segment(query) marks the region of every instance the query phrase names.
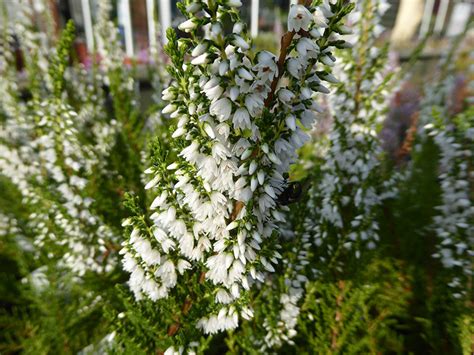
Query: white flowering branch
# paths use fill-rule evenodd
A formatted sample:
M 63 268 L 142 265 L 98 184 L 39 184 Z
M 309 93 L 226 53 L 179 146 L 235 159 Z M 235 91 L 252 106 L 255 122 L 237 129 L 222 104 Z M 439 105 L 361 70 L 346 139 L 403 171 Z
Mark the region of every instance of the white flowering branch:
M 167 161 L 165 151 L 156 156 L 156 163 L 146 171 L 152 176 L 146 188 L 155 190 L 157 197 L 150 206 L 157 211 L 151 216 L 151 227 L 132 217 L 131 238 L 124 245 L 124 268 L 131 273 L 130 286 L 137 299 L 147 297 L 157 300 L 171 296 L 182 304 L 180 313 L 167 327 L 166 333 L 170 336 L 177 335 L 184 320 L 210 334 L 238 327 L 239 317 L 250 319 L 253 313 L 248 302 L 248 293 L 252 285 L 264 281 L 266 272 L 273 272 L 279 258 L 278 223 L 284 219 L 282 212 L 286 207 L 278 205 L 278 198 L 286 186 L 285 174 L 297 156 L 296 151 L 308 138 L 305 130 L 313 125 L 316 94 L 328 92 L 320 81 L 330 79 L 329 69 L 319 72 L 317 67 L 334 60 L 331 54 L 334 45 L 342 46 L 344 42 L 330 42 L 330 35 L 352 8 L 339 1 L 327 6 L 325 16 L 320 7 L 295 5 L 290 8 L 288 33 L 283 36 L 279 58 L 266 51 L 253 55 L 249 38 L 236 10 L 241 1 L 185 1 L 178 7 L 188 19 L 178 27 L 187 34 L 187 38 L 178 39 L 173 31 L 168 32 L 167 50 L 172 62 L 170 70 L 174 80 L 162 97 L 170 103 L 162 111 L 179 121 L 173 135 L 174 162 Z M 224 34 L 223 18 L 230 16 L 234 24 L 232 33 Z M 184 280 L 196 280 L 183 289 L 178 288 Z M 187 309 L 191 307 L 196 310 L 190 319 Z

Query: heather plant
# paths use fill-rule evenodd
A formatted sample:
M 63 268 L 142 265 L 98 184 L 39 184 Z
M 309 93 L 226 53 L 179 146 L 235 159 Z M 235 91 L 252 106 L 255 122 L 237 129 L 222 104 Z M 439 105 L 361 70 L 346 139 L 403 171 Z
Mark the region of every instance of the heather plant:
M 53 352 L 76 351 L 103 336 L 107 321 L 97 313 L 104 302 L 112 302 L 108 295 L 113 293 L 114 280 L 120 279 L 122 273 L 117 264 L 121 220 L 125 215 L 122 203 L 124 191 L 144 191 L 141 179 L 141 157 L 146 148 L 147 125 L 146 118 L 139 108 L 139 97 L 131 68 L 122 66 L 125 58 L 118 41 L 108 41 L 107 52 L 98 47 L 97 51 L 105 60 L 94 62 L 89 71 L 70 56 L 75 30 L 70 21 L 58 39 L 39 28 L 31 15 L 27 2 L 18 4 L 18 10 L 26 15 L 9 18 L 2 4 L 3 13 L 0 60 L 2 75 L 9 80 L 2 81 L 0 132 L 0 189 L 2 193 L 2 250 L 9 273 L 19 284 L 15 289 L 22 295 L 16 300 L 5 297 L 5 315 L 6 323 L 17 324 L 19 329 L 14 335 L 5 337 L 12 349 L 22 348 L 32 352 L 41 351 Z M 96 31 L 97 42 L 119 32 L 103 10 L 97 24 L 99 28 L 109 23 L 108 32 Z M 20 47 L 25 66 L 21 73 L 16 70 L 23 63 L 15 53 L 15 43 Z M 47 3 L 38 4 L 42 10 L 40 19 L 49 13 Z M 79 320 L 74 324 L 63 321 L 63 317 Z
M 249 297 L 251 289 L 264 281 L 281 257 L 278 239 L 278 222 L 283 222 L 285 207 L 277 201 L 288 184 L 284 176 L 296 158 L 296 151 L 309 137 L 305 132 L 315 120 L 315 95 L 328 92 L 322 82 L 330 80 L 330 66 L 335 60 L 331 52 L 337 46 L 342 47 L 345 42 L 332 40 L 332 34 L 340 29 L 343 19 L 353 7 L 339 2 L 330 5 L 300 4 L 290 7 L 287 33 L 283 36 L 279 57 L 267 51 L 252 53 L 248 34 L 235 9 L 241 5 L 239 1 L 219 2 L 185 2 L 179 8 L 188 19 L 178 27 L 190 36 L 179 40 L 173 31 L 168 32 L 169 43 L 166 48 L 172 62 L 170 73 L 175 79 L 164 93 L 164 99 L 170 103 L 162 111 L 179 120 L 173 135 L 172 149 L 177 152 L 172 161 L 167 159 L 168 153 L 157 144 L 154 153 L 154 163 L 147 171 L 151 177 L 145 188 L 156 190 L 156 197 L 150 208 L 156 210 L 148 219 L 142 214 L 124 221 L 131 229 L 130 239 L 123 245 L 124 268 L 131 273 L 129 284 L 137 300 L 147 298 L 159 304 L 163 345 L 156 346 L 170 352 L 193 347 L 198 336 L 237 328 L 241 319 L 251 319 L 253 315 Z M 225 34 L 224 21 L 228 17 L 233 23 L 232 33 Z
M 240 16 L 241 0 L 183 0 L 177 5 L 185 20 L 174 29 L 167 29 L 167 45 L 152 41 L 144 73 L 152 89 L 150 105 L 144 106 L 136 62 L 122 50 L 118 28 L 110 18 L 112 2 L 99 0 L 94 25 L 95 48 L 90 66 L 79 65 L 71 53 L 75 30 L 71 21 L 58 36 L 44 0 L 36 3 L 41 22 L 34 22 L 27 1 L 20 3 L 23 16 L 12 20 L 6 14 L 0 24 L 0 88 L 0 304 L 0 352 L 51 353 L 187 354 L 400 353 L 470 353 L 474 323 L 472 316 L 473 135 L 472 88 L 456 89 L 454 64 L 461 47 L 454 46 L 447 54 L 439 76 L 428 84 L 394 155 L 384 151 L 382 130 L 394 96 L 400 89 L 416 58 L 399 67 L 391 61 L 382 23 L 388 7 L 387 1 L 303 0 L 291 5 L 278 52 L 258 50 Z M 26 64 L 20 75 L 12 44 L 17 40 Z M 453 91 L 463 93 L 453 101 Z
M 419 327 L 425 340 L 416 340 L 427 347 L 466 353 L 466 344 L 471 342 L 465 338 L 466 332 L 472 332 L 472 311 L 469 306 L 472 299 L 472 234 L 470 230 L 472 223 L 472 166 L 471 162 L 472 140 L 469 133 L 472 129 L 472 88 L 466 87 L 461 97 L 454 97 L 456 78 L 455 64 L 459 41 L 456 41 L 446 57 L 440 64 L 436 83 L 431 83 L 425 87 L 424 98 L 420 104 L 420 111 L 414 115 L 414 129 L 406 142 L 411 158 L 404 170 L 405 179 L 394 207 L 399 211 L 391 223 L 397 224 L 396 233 L 402 234 L 412 230 L 421 238 L 412 240 L 398 239 L 399 249 L 396 254 L 407 262 L 407 273 L 414 277 L 413 301 L 417 306 L 412 309 L 413 318 L 420 319 Z M 404 211 L 401 206 L 411 206 Z

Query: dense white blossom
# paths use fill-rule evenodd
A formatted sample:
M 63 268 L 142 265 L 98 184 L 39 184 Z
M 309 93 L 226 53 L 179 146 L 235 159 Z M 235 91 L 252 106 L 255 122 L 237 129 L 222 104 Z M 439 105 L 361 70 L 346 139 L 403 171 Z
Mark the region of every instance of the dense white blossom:
M 421 103 L 419 137 L 418 144 L 414 147 L 415 151 L 421 151 L 422 144 L 431 138 L 439 149 L 439 178 L 441 190 L 441 204 L 436 207 L 436 212 L 431 227 L 437 237 L 436 251 L 433 256 L 441 261 L 442 265 L 449 270 L 461 270 L 461 275 L 468 278 L 473 275 L 472 260 L 474 256 L 474 206 L 471 199 L 472 194 L 473 178 L 472 168 L 474 140 L 474 131 L 472 127 L 472 117 L 461 116 L 459 121 L 449 113 L 450 106 L 446 104 L 453 92 L 454 80 L 453 76 L 449 76 L 437 86 L 426 88 L 425 100 Z M 461 297 L 465 289 L 466 280 L 458 274 L 452 277 L 448 286 L 456 290 L 455 297 Z M 468 126 L 466 130 L 462 125 Z
M 380 70 L 386 70 L 383 63 L 379 64 L 383 54 L 376 46 L 377 36 L 369 29 L 380 24 L 381 14 L 379 10 L 380 2 L 369 1 L 359 4 L 349 18 L 355 23 L 353 33 L 347 40 L 353 44 L 353 50 L 342 56 L 343 60 L 335 66 L 336 75 L 342 83 L 334 94 L 329 96 L 329 105 L 333 121 L 323 164 L 320 168 L 320 183 L 310 190 L 311 199 L 308 207 L 317 211 L 315 220 L 308 219 L 316 246 L 325 251 L 321 255 L 322 261 L 329 262 L 339 246 L 351 250 L 358 259 L 364 249 L 374 249 L 379 239 L 378 232 L 379 227 L 375 218 L 383 199 L 392 196 L 395 188 L 392 181 L 384 182 L 381 174 L 379 157 L 382 151 L 376 131 L 376 125 L 383 120 L 389 101 L 383 77 L 371 68 L 376 62 Z M 323 74 L 320 78 L 333 83 L 337 83 L 332 74 Z M 326 65 L 332 66 L 334 61 L 326 55 Z M 358 79 L 357 71 L 362 73 Z M 350 216 L 343 211 L 350 211 Z
M 167 47 L 176 72 L 175 80 L 163 94 L 163 100 L 168 102 L 162 112 L 177 120 L 177 126 L 173 133 L 177 158 L 172 162 L 160 160 L 148 169 L 147 188 L 155 194 L 151 207 L 152 226 L 146 228 L 139 219 L 132 218 L 131 235 L 122 248 L 124 268 L 131 273 L 129 284 L 137 299 L 147 297 L 156 300 L 168 296 L 182 276 L 198 272 L 208 288 L 215 289 L 215 297 L 208 302 L 213 311 L 197 320 L 196 326 L 208 334 L 238 327 L 240 318 L 249 319 L 254 314 L 243 298 L 253 284 L 263 282 L 266 274 L 274 272 L 279 259 L 278 224 L 285 219 L 277 200 L 287 184 L 284 175 L 297 157 L 296 151 L 310 138 L 306 132 L 315 122 L 313 99 L 320 92 L 328 92 L 320 81 L 334 81 L 333 76 L 319 79 L 317 75 L 323 64 L 317 63 L 328 56 L 331 46 L 322 54 L 315 40 L 297 35 L 293 40 L 297 50 L 288 55 L 279 67 L 276 54 L 265 51 L 252 55 L 249 37 L 238 19 L 231 34 L 222 37 L 223 19 L 230 8 L 241 5 L 239 1 L 217 2 L 213 8 L 197 2 L 185 14 L 187 18 L 178 28 L 190 33 L 190 40 L 172 38 Z M 318 9 L 298 5 L 291 8 L 289 16 L 290 32 L 317 30 L 312 12 Z M 281 314 L 285 320 L 293 319 L 296 309 L 287 306 Z M 295 306 L 298 298 L 291 289 L 287 297 L 282 297 L 282 304 L 291 299 Z M 179 48 L 185 48 L 192 58 L 183 58 Z M 205 28 L 203 37 L 196 29 L 197 24 Z M 296 326 L 293 320 L 288 322 L 289 330 Z M 302 79 L 314 84 L 302 86 Z M 170 347 L 170 353 L 179 351 Z

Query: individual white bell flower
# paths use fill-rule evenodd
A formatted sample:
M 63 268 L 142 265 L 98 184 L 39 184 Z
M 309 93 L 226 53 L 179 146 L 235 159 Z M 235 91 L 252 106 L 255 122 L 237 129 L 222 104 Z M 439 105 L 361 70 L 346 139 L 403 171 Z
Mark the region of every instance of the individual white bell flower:
M 280 100 L 284 103 L 289 103 L 295 96 L 290 90 L 286 89 L 283 88 L 278 91 L 278 96 Z
M 193 57 L 197 57 L 201 55 L 206 52 L 206 51 L 208 47 L 207 43 L 202 43 L 198 45 L 193 49 L 193 50 L 191 54 Z
M 288 18 L 288 31 L 293 31 L 297 32 L 301 30 L 307 31 L 311 22 L 312 17 L 310 12 L 304 5 L 295 4 L 290 7 Z
M 250 47 L 250 45 L 241 37 L 237 35 L 235 35 L 234 38 L 234 45 L 242 49 L 243 50 L 248 50 Z
M 186 129 L 182 127 L 181 127 L 177 129 L 176 129 L 172 135 L 172 138 L 177 138 L 181 136 L 186 133 Z
M 293 131 L 296 130 L 296 120 L 294 115 L 290 115 L 286 117 L 285 121 L 288 128 Z
M 299 60 L 298 60 L 294 58 L 290 58 L 287 62 L 287 69 L 290 74 L 294 77 L 298 79 L 300 78 L 302 73 L 301 72 L 302 66 Z
M 330 18 L 334 16 L 334 14 L 331 9 L 329 5 L 327 4 L 323 4 L 319 7 L 326 18 Z
M 221 122 L 226 120 L 229 119 L 232 111 L 232 105 L 230 100 L 226 98 L 222 98 L 218 100 L 211 104 L 210 108 L 210 112 L 211 114 L 216 116 Z
M 226 59 L 219 64 L 219 68 L 218 68 L 220 77 L 221 76 L 224 76 L 228 71 L 229 67 L 229 63 Z
M 258 78 L 256 84 L 260 85 L 260 83 L 265 83 L 274 79 L 278 72 L 278 67 L 275 56 L 271 53 L 267 51 L 263 51 L 258 53 L 257 60 L 257 64 L 253 68 L 253 70 L 258 72 L 257 76 Z
M 233 27 L 233 33 L 238 34 L 240 34 L 243 30 L 243 25 L 244 27 L 243 23 L 239 22 L 237 23 L 235 23 Z
M 240 7 L 242 6 L 242 2 L 239 0 L 228 0 L 227 3 L 228 6 L 233 7 Z
M 256 115 L 263 107 L 264 102 L 263 101 L 259 95 L 255 94 L 251 94 L 246 96 L 245 101 L 245 105 L 247 109 L 252 116 Z
M 251 73 L 246 69 L 242 67 L 240 69 L 239 67 L 238 73 L 241 78 L 248 80 L 253 80 L 253 77 Z
M 310 32 L 310 35 L 315 39 L 319 39 L 322 35 L 318 29 L 317 28 L 313 28 Z
M 250 117 L 248 112 L 246 108 L 238 108 L 234 114 L 233 119 L 233 124 L 235 128 L 246 129 L 251 127 Z
M 208 53 L 204 53 L 195 58 L 191 61 L 191 64 L 196 65 L 202 65 L 208 63 Z
M 307 38 L 301 38 L 298 42 L 296 48 L 298 53 L 303 57 L 313 58 L 317 58 L 319 53 L 319 48 L 315 42 Z
M 224 87 L 223 89 L 220 85 L 217 85 L 213 87 L 208 89 L 204 89 L 204 92 L 210 101 L 218 99 L 221 96 L 224 91 Z
M 146 184 L 145 189 L 150 189 L 157 185 L 157 184 L 160 180 L 161 176 L 160 175 L 156 175 L 153 179 Z
M 197 27 L 197 23 L 196 23 L 191 19 L 188 20 L 182 23 L 178 26 L 179 29 L 185 32 L 189 32 L 196 28 Z
M 313 16 L 313 20 L 317 27 L 326 28 L 328 27 L 327 23 L 328 21 L 322 10 L 319 8 L 318 8 L 314 11 Z
M 186 7 L 186 11 L 190 13 L 195 13 L 201 10 L 201 4 L 196 2 L 194 2 L 192 3 Z

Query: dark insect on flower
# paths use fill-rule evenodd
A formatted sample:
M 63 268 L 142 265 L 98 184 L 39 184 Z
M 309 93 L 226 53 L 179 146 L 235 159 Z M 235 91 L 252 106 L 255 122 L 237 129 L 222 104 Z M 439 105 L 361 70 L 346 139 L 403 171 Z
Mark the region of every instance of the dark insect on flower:
M 301 182 L 297 181 L 298 182 L 293 182 L 289 183 L 285 190 L 282 192 L 278 198 L 278 203 L 285 206 L 295 202 L 299 200 L 301 198 L 303 191 L 303 185 Z
M 310 175 L 303 180 L 299 181 L 295 181 L 289 182 L 286 188 L 280 195 L 278 198 L 278 203 L 284 206 L 294 203 L 300 200 L 303 196 L 308 190 L 310 186 L 310 184 L 313 179 Z M 283 177 L 288 180 L 288 175 Z

